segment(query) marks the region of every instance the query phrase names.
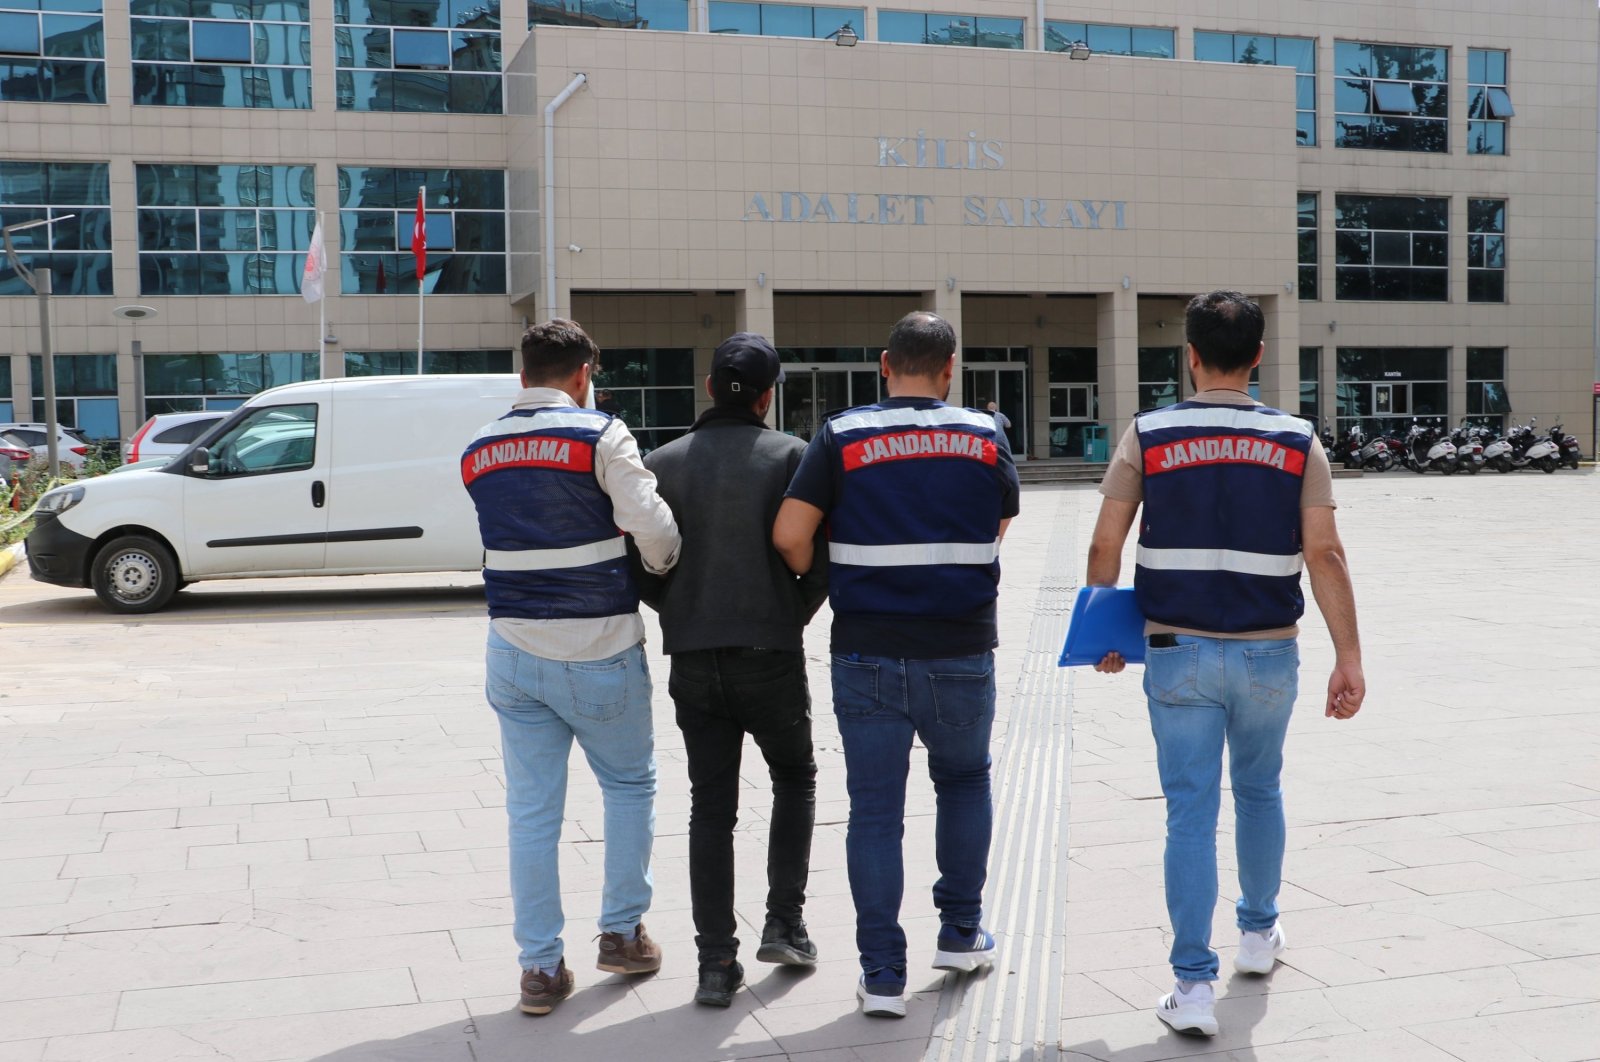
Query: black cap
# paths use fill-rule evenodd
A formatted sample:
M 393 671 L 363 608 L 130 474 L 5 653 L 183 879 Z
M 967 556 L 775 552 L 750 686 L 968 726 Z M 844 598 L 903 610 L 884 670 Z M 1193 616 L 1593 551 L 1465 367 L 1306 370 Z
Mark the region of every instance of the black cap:
M 753 403 L 763 393 L 785 378 L 779 355 L 767 339 L 757 333 L 739 332 L 728 337 L 714 352 L 711 367 L 712 390 L 717 400 Z

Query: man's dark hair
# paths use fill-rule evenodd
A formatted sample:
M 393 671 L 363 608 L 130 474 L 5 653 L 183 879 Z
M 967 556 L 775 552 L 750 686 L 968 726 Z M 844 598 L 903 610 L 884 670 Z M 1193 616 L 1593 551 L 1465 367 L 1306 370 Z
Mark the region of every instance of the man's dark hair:
M 1233 374 L 1250 367 L 1260 349 L 1264 328 L 1264 318 L 1259 305 L 1238 291 L 1220 290 L 1196 296 L 1188 303 L 1185 324 L 1187 341 L 1194 346 L 1202 364 L 1214 372 Z
M 887 351 L 889 366 L 898 374 L 912 376 L 935 376 L 942 370 L 956 349 L 957 341 L 953 327 L 942 318 L 928 311 L 914 311 L 901 318 L 891 330 Z
M 565 382 L 586 363 L 592 363 L 598 369 L 600 350 L 578 323 L 568 319 L 554 318 L 548 321 L 530 326 L 523 335 L 521 343 L 523 373 L 530 385 L 537 386 Z M 573 396 L 581 401 L 584 396 Z

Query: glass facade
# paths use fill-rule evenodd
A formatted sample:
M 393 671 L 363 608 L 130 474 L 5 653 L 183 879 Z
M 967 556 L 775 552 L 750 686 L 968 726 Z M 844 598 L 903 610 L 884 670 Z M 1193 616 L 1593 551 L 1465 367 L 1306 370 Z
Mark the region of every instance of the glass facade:
M 798 5 L 728 2 L 713 0 L 709 6 L 710 32 L 722 34 L 741 34 L 826 39 L 837 32 L 847 24 L 859 35 L 865 29 L 864 8 L 802 6 Z
M 1468 236 L 1467 240 L 1468 302 L 1506 302 L 1506 201 L 1502 199 L 1467 199 Z
M 334 0 L 334 22 L 337 108 L 341 110 L 502 114 L 502 76 L 500 0 Z
M 1272 65 L 1293 67 L 1297 72 L 1296 81 L 1297 144 L 1314 147 L 1317 143 L 1316 116 L 1316 40 L 1312 38 L 1195 31 L 1195 58 L 1200 61 L 1229 62 L 1250 65 Z
M 88 438 L 98 440 L 120 438 L 120 428 L 118 416 L 116 354 L 55 354 L 53 358 L 58 423 L 64 426 L 79 428 Z M 30 378 L 36 392 L 43 392 L 43 359 L 38 355 L 30 355 Z M 33 397 L 31 419 L 42 422 L 47 419 L 43 397 Z
M 1299 347 L 1299 399 L 1298 410 L 1301 415 L 1311 419 L 1314 424 L 1320 426 L 1320 367 L 1321 347 Z
M 52 291 L 58 295 L 112 295 L 111 219 L 108 163 L 0 161 L 0 226 L 54 218 L 49 225 L 14 233 L 12 242 L 31 270 L 46 267 L 52 270 Z M 31 289 L 0 255 L 0 295 L 32 295 Z
M 1098 423 L 1098 349 L 1090 347 L 1053 347 L 1048 350 L 1049 413 L 1050 456 L 1082 459 L 1090 456 L 1091 439 L 1103 436 L 1105 428 Z
M 695 400 L 694 353 L 692 348 L 607 348 L 602 353 L 600 370 L 594 378 L 596 408 L 620 416 L 638 441 L 641 452 L 648 452 L 685 434 L 695 420 Z
M 307 165 L 200 165 L 151 164 L 135 166 L 141 295 L 290 295 L 298 293 L 304 259 L 315 224 L 314 167 Z
M 1515 114 L 1508 88 L 1507 76 L 1508 54 L 1505 50 L 1468 49 L 1468 154 L 1503 155 L 1507 153 L 1507 120 Z
M 1335 119 L 1337 147 L 1448 153 L 1448 49 L 1335 41 Z
M 345 373 L 354 377 L 430 374 L 513 373 L 513 351 L 506 349 L 469 350 L 424 350 L 420 358 L 415 349 L 402 351 L 348 351 L 345 355 Z
M 1140 347 L 1138 353 L 1138 363 L 1137 406 L 1141 410 L 1176 404 L 1182 397 L 1180 367 L 1182 347 Z
M 164 107 L 271 107 L 305 111 L 311 108 L 311 9 L 309 0 L 133 0 L 131 25 L 133 41 L 133 102 Z
M 1048 20 L 1045 24 L 1045 51 L 1065 52 L 1076 42 L 1086 43 L 1093 53 L 1155 58 L 1175 58 L 1175 31 L 1169 28 L 1130 26 Z
M 1336 400 L 1337 430 L 1341 435 L 1355 425 L 1367 434 L 1403 432 L 1413 418 L 1435 418 L 1441 420 L 1448 417 L 1448 348 L 1342 348 L 1337 349 Z
M 878 11 L 878 40 L 889 42 L 968 46 L 1011 49 L 1023 49 L 1025 19 L 884 10 Z
M 1298 196 L 1297 210 L 1298 264 L 1298 295 L 1301 300 L 1316 300 L 1320 298 L 1319 278 L 1319 198 L 1317 193 L 1300 192 Z
M 529 0 L 529 25 L 547 24 L 585 26 L 609 28 L 665 30 L 687 32 L 689 28 L 689 0 Z
M 342 291 L 347 294 L 417 294 L 418 280 L 410 243 L 419 185 L 427 188 L 425 209 L 428 252 L 423 290 L 438 294 L 506 294 L 506 176 L 503 170 L 452 169 L 433 170 L 340 166 L 338 173 L 340 204 Z
M 103 6 L 100 0 L 0 0 L 0 101 L 106 104 L 106 87 Z
M 147 415 L 167 413 L 233 409 L 257 392 L 284 384 L 319 378 L 317 352 L 294 351 L 290 352 L 239 352 L 192 354 L 146 354 L 143 359 Z
M 1501 348 L 1468 347 L 1467 355 L 1466 411 L 1470 422 L 1504 433 L 1506 416 L 1512 412 L 1509 394 L 1506 387 L 1506 349 Z
M 1336 297 L 1341 300 L 1372 301 L 1448 301 L 1448 197 L 1341 195 L 1335 196 Z
M 9 422 L 15 420 L 14 410 L 10 362 L 10 356 L 0 356 L 0 422 Z

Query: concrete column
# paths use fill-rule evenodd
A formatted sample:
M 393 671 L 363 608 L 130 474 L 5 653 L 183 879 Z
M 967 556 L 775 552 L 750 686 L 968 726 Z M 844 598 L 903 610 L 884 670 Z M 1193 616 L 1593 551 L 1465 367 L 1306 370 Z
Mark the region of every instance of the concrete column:
M 1265 317 L 1265 351 L 1260 368 L 1260 398 L 1266 405 L 1292 413 L 1298 410 L 1298 357 L 1300 330 L 1297 297 L 1291 294 L 1262 296 L 1258 299 Z
M 1138 300 L 1136 291 L 1119 287 L 1097 295 L 1096 309 L 1098 361 L 1099 422 L 1106 426 L 1108 444 L 1112 448 L 1137 411 L 1138 337 Z
M 921 308 L 933 312 L 948 322 L 955 331 L 957 338 L 957 351 L 953 378 L 948 403 L 954 406 L 964 405 L 962 389 L 962 373 L 963 363 L 962 352 L 963 332 L 961 310 L 961 292 L 952 289 L 945 282 L 939 282 L 931 291 L 922 292 Z
M 774 300 L 770 286 L 746 287 L 735 300 L 735 331 L 753 332 L 765 336 L 776 346 Z M 776 425 L 776 401 L 769 408 L 766 419 L 769 425 Z M 709 372 L 709 355 L 705 365 Z
M 10 355 L 8 372 L 10 376 L 13 415 L 12 419 L 18 421 L 33 421 L 31 406 L 31 376 L 29 355 L 24 351 Z

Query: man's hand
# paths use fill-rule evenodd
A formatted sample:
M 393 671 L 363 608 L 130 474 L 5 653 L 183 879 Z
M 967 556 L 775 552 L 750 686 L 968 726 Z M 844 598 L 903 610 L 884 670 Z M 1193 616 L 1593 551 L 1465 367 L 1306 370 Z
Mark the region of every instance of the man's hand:
M 1366 690 L 1361 664 L 1357 662 L 1336 662 L 1328 683 L 1328 694 L 1324 717 L 1340 719 L 1348 719 L 1354 716 L 1361 708 Z
M 1126 666 L 1126 662 L 1120 653 L 1113 651 L 1107 654 L 1100 662 L 1095 665 L 1094 670 L 1101 673 L 1114 674 L 1122 672 Z

